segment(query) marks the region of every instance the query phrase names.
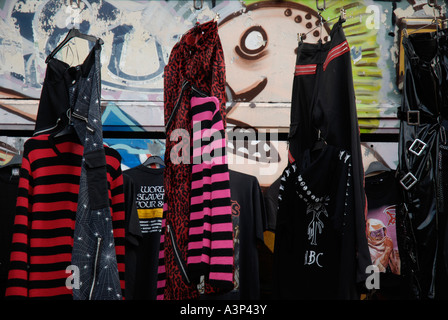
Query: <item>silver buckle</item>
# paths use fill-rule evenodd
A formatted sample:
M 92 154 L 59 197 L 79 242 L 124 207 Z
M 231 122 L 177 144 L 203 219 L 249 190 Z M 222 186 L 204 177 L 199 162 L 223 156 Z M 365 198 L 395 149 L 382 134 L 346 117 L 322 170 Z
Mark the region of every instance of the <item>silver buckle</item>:
M 416 126 L 420 125 L 420 111 L 416 110 L 412 111 L 412 110 L 408 111 L 407 112 L 407 123 L 410 125 Z
M 426 148 L 427 144 L 423 142 L 423 141 L 419 139 L 415 139 L 411 146 L 410 145 L 409 151 L 416 155 L 416 156 L 420 156 L 424 150 Z
M 411 189 L 418 181 L 418 179 L 410 172 L 404 176 L 400 181 L 400 184 L 407 190 Z

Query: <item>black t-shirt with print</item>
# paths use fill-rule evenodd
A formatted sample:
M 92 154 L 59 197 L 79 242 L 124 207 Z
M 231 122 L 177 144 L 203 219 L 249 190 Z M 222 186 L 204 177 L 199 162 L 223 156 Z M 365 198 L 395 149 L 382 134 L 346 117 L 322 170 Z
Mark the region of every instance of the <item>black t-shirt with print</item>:
M 234 232 L 235 278 L 234 280 L 239 289 L 239 298 L 243 300 L 259 299 L 260 295 L 259 263 L 257 246 L 258 242 L 262 243 L 264 239 L 263 235 L 266 225 L 266 217 L 263 197 L 260 186 L 256 177 L 236 171 L 229 170 L 231 195 L 232 217 Z
M 379 289 L 375 290 L 374 298 L 387 299 L 406 298 L 407 294 L 402 275 L 399 248 L 397 240 L 397 234 L 401 231 L 397 229 L 396 218 L 396 211 L 397 207 L 401 202 L 401 192 L 398 180 L 395 176 L 395 171 L 391 170 L 371 176 L 365 178 L 365 189 L 368 206 L 368 211 L 366 221 L 366 229 L 369 248 L 373 265 L 377 266 L 380 273 Z
M 138 166 L 124 171 L 124 175 L 130 177 L 134 185 L 135 204 L 137 212 L 138 218 L 130 221 L 128 226 L 129 230 L 136 230 L 135 222 L 139 224 L 141 235 L 133 238 L 138 239 L 138 245 L 129 245 L 126 249 L 127 262 L 126 267 L 126 274 L 133 273 L 134 277 L 126 277 L 132 281 L 133 292 L 132 299 L 147 300 L 155 300 L 157 291 L 157 279 L 160 245 L 160 239 L 162 227 L 164 190 L 163 183 L 163 168 L 149 168 L 143 165 Z
M 229 170 L 231 198 L 232 216 L 234 239 L 234 289 L 226 294 L 214 295 L 204 295 L 200 299 L 209 300 L 255 300 L 260 298 L 260 287 L 258 245 L 264 241 L 263 233 L 266 228 L 266 216 L 262 192 L 258 180 L 254 176 L 231 170 Z

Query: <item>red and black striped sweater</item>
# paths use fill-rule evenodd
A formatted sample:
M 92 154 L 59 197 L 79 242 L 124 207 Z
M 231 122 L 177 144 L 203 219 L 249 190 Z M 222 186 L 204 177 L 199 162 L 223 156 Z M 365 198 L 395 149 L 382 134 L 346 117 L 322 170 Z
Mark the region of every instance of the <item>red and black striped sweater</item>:
M 56 138 L 51 135 L 44 134 L 28 139 L 25 143 L 19 185 L 13 233 L 6 297 L 13 298 L 44 298 L 72 299 L 72 291 L 67 284 L 71 272 L 66 270 L 70 265 L 77 206 L 83 148 L 75 135 L 66 135 Z M 120 281 L 124 296 L 125 222 L 123 180 L 120 155 L 113 149 L 105 147 L 106 155 L 110 205 Z

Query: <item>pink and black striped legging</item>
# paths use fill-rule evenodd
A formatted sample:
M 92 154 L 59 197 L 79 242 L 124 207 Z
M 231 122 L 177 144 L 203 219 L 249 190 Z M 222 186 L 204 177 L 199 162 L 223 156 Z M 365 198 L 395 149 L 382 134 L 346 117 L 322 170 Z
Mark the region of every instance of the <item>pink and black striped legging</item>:
M 191 111 L 193 130 L 192 147 L 192 179 L 190 205 L 190 216 L 188 254 L 187 262 L 189 273 L 193 281 L 199 281 L 200 276 L 204 275 L 206 280 L 209 280 L 212 286 L 233 288 L 233 232 L 231 212 L 229 175 L 226 151 L 226 141 L 223 120 L 219 108 L 219 100 L 215 97 L 191 97 Z

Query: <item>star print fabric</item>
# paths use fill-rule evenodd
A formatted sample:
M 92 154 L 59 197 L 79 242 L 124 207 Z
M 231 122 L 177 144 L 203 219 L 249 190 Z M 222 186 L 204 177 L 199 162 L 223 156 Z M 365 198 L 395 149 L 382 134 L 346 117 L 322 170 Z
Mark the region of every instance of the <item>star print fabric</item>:
M 113 300 L 122 299 L 122 295 L 115 252 L 112 222 L 108 199 L 106 161 L 102 137 L 102 128 L 100 108 L 100 46 L 96 46 L 95 55 L 95 62 L 86 78 L 81 77 L 70 92 L 70 100 L 74 101 L 72 115 L 74 126 L 80 140 L 84 145 L 84 151 L 80 182 L 72 258 L 72 264 L 79 267 L 80 284 L 79 288 L 73 288 L 73 300 Z

